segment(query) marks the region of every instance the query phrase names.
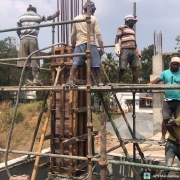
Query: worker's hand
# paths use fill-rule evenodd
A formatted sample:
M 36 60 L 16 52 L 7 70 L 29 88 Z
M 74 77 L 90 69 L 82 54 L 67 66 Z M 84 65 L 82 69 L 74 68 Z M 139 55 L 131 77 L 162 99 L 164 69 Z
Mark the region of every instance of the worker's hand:
M 76 43 L 72 43 L 71 45 L 73 49 L 75 49 Z
M 141 60 L 142 56 L 139 52 L 138 54 L 138 55 Z
M 118 57 L 120 56 L 120 47 L 119 43 L 116 43 L 115 46 L 115 52 Z
M 58 10 L 55 14 L 56 17 L 60 15 L 60 11 Z
M 178 139 L 180 138 L 176 139 L 176 144 L 179 145 L 180 145 L 180 139 Z
M 98 50 L 100 56 L 102 56 L 105 52 L 104 53 L 104 48 L 100 48 L 102 49 Z
M 150 85 L 153 83 L 150 82 L 146 84 Z

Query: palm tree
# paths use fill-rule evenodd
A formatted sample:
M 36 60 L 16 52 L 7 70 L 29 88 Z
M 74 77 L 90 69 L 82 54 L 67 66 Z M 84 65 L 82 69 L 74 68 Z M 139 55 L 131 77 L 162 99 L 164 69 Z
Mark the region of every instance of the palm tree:
M 103 67 L 106 73 L 108 78 L 109 78 L 110 82 L 116 82 L 118 70 L 118 60 L 115 60 L 115 57 L 113 53 L 106 53 L 106 59 L 105 57 L 103 61 L 102 59 L 102 69 Z M 107 80 L 103 75 L 102 79 L 106 82 L 107 82 Z

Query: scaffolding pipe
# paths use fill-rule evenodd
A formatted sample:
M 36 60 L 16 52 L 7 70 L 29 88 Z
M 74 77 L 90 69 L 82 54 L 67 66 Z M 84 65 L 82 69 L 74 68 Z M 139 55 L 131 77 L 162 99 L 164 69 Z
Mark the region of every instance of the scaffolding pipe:
M 92 155 L 92 129 L 93 125 L 92 123 L 91 100 L 91 64 L 90 60 L 91 56 L 90 55 L 91 51 L 90 44 L 90 27 L 91 21 L 90 4 L 90 0 L 87 0 L 87 15 L 86 19 L 87 27 L 87 48 L 86 52 L 87 62 L 87 88 L 86 92 L 87 100 L 87 127 L 88 141 L 87 139 L 88 145 L 88 152 L 87 156 L 88 160 L 88 179 L 91 180 L 92 180 L 92 171 L 93 165 L 92 160 L 91 160 L 93 156 Z
M 47 59 L 59 58 L 68 57 L 70 57 L 85 56 L 87 54 L 85 53 L 75 53 L 73 54 L 56 55 L 44 56 L 37 56 L 31 57 L 31 60 L 35 60 L 34 59 L 36 60 Z M 15 61 L 23 61 L 27 59 L 27 57 L 23 57 L 19 58 L 12 58 L 0 59 L 0 62 Z
M 15 64 L 4 63 L 0 63 L 0 65 L 10 66 L 17 67 L 17 65 Z M 51 71 L 51 69 L 43 68 L 39 68 L 40 70 Z
M 36 156 L 49 157 L 61 158 L 70 159 L 82 160 L 87 161 L 87 157 L 73 156 L 66 155 L 62 155 L 47 153 L 32 152 L 26 151 L 10 150 L 9 149 L 8 153 L 19 154 L 32 155 Z M 0 152 L 5 152 L 8 150 L 6 149 L 1 149 L 0 147 Z
M 132 116 L 133 120 L 133 139 L 137 138 L 136 137 L 136 121 L 135 106 L 135 92 L 134 91 L 132 92 L 133 96 L 133 112 Z M 135 163 L 136 159 L 136 152 L 135 143 L 133 143 L 133 160 Z
M 115 92 L 113 92 L 113 95 L 120 110 L 126 124 L 133 139 L 135 138 L 132 130 L 126 117 L 124 111 L 121 106 Z M 147 164 L 147 162 L 142 151 L 141 150 L 141 149 L 138 143 L 134 143 L 137 149 L 142 160 L 144 164 Z M 109 77 L 108 77 L 106 72 L 104 68 L 104 66 L 101 62 L 101 66 L 105 76 L 108 82 L 109 84 L 110 82 Z M 147 170 L 150 171 L 150 169 Z
M 87 20 L 83 19 L 81 20 L 75 20 L 65 21 L 52 23 L 48 23 L 39 25 L 33 26 L 20 27 L 7 29 L 0 30 L 0 33 L 5 32 L 15 31 L 25 29 L 34 29 L 42 27 L 46 27 L 60 25 L 68 24 L 73 23 L 85 22 Z
M 110 121 L 116 135 L 121 145 L 123 150 L 126 157 L 126 160 L 130 162 L 131 162 L 131 160 L 128 152 L 124 144 L 124 142 L 120 135 L 120 134 L 114 122 L 111 117 L 111 116 L 108 111 L 106 104 L 104 100 L 103 95 L 102 93 L 98 93 L 98 95 L 104 107 L 106 113 Z M 132 166 L 132 170 L 136 178 L 136 179 L 140 179 L 140 178 L 135 168 L 133 167 Z
M 180 168 L 176 167 L 170 167 L 155 165 L 146 164 L 130 162 L 125 161 L 113 160 L 107 160 L 107 164 L 113 164 L 129 166 L 133 166 L 143 168 L 147 168 L 159 170 L 164 170 L 171 171 L 180 172 Z M 9 149 L 9 153 L 20 154 L 30 155 L 46 157 L 54 157 L 58 158 L 73 159 L 86 161 L 89 159 L 86 157 L 77 156 L 61 155 L 55 154 L 43 153 L 39 153 L 26 151 L 10 150 Z M 92 161 L 95 162 L 99 162 L 100 159 L 98 158 L 92 158 Z M 0 149 L 0 152 L 6 152 L 6 149 Z
M 87 87 L 83 85 L 77 85 L 77 87 L 73 89 L 73 88 L 68 90 L 64 89 L 64 86 L 61 86 L 59 85 L 55 87 L 51 86 L 25 86 L 21 87 L 21 91 L 42 91 L 40 90 L 47 91 L 58 91 L 63 90 L 67 91 L 72 90 L 87 90 Z M 163 85 L 159 87 L 157 85 L 154 87 L 150 87 L 148 88 L 153 90 L 160 89 L 180 89 L 180 85 L 176 86 L 177 85 Z M 0 86 L 0 91 L 5 91 L 3 92 L 9 91 L 13 92 L 18 90 L 18 86 Z M 108 87 L 110 86 L 104 86 L 104 88 L 102 89 L 97 89 L 93 87 L 90 87 L 91 91 L 96 92 L 101 91 L 112 91 L 114 90 Z M 125 92 L 126 92 L 125 90 L 130 90 L 134 88 L 129 87 L 127 88 L 119 87 L 119 89 L 116 89 L 116 92 L 122 92 L 123 89 L 124 91 Z M 136 89 L 142 89 L 142 87 L 145 89 L 146 86 L 141 86 L 140 87 L 136 87 Z

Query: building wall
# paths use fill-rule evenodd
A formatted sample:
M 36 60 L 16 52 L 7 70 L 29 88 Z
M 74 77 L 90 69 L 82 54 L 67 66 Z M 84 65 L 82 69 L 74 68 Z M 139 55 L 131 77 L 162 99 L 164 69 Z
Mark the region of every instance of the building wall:
M 122 92 L 124 93 L 116 93 L 118 99 L 122 107 L 122 109 L 128 111 L 128 107 L 125 102 L 127 101 L 125 100 L 132 100 L 133 98 L 133 97 L 132 93 L 126 92 Z M 153 112 L 152 108 L 143 108 L 139 107 L 140 102 L 139 101 L 140 98 L 145 97 L 146 97 L 147 94 L 145 93 L 136 93 L 135 98 L 135 110 L 136 112 L 151 113 Z

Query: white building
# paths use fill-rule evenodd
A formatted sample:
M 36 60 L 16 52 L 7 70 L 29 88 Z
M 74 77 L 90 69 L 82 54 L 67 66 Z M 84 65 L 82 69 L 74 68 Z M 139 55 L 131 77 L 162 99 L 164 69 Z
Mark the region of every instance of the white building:
M 152 106 L 153 108 L 152 96 L 151 94 L 143 93 L 136 93 L 135 96 L 135 111 L 138 112 L 149 113 L 153 113 L 153 109 Z M 127 111 L 132 110 L 132 106 L 133 94 L 129 92 L 125 92 L 121 93 L 116 93 L 116 95 L 121 105 L 123 110 Z

